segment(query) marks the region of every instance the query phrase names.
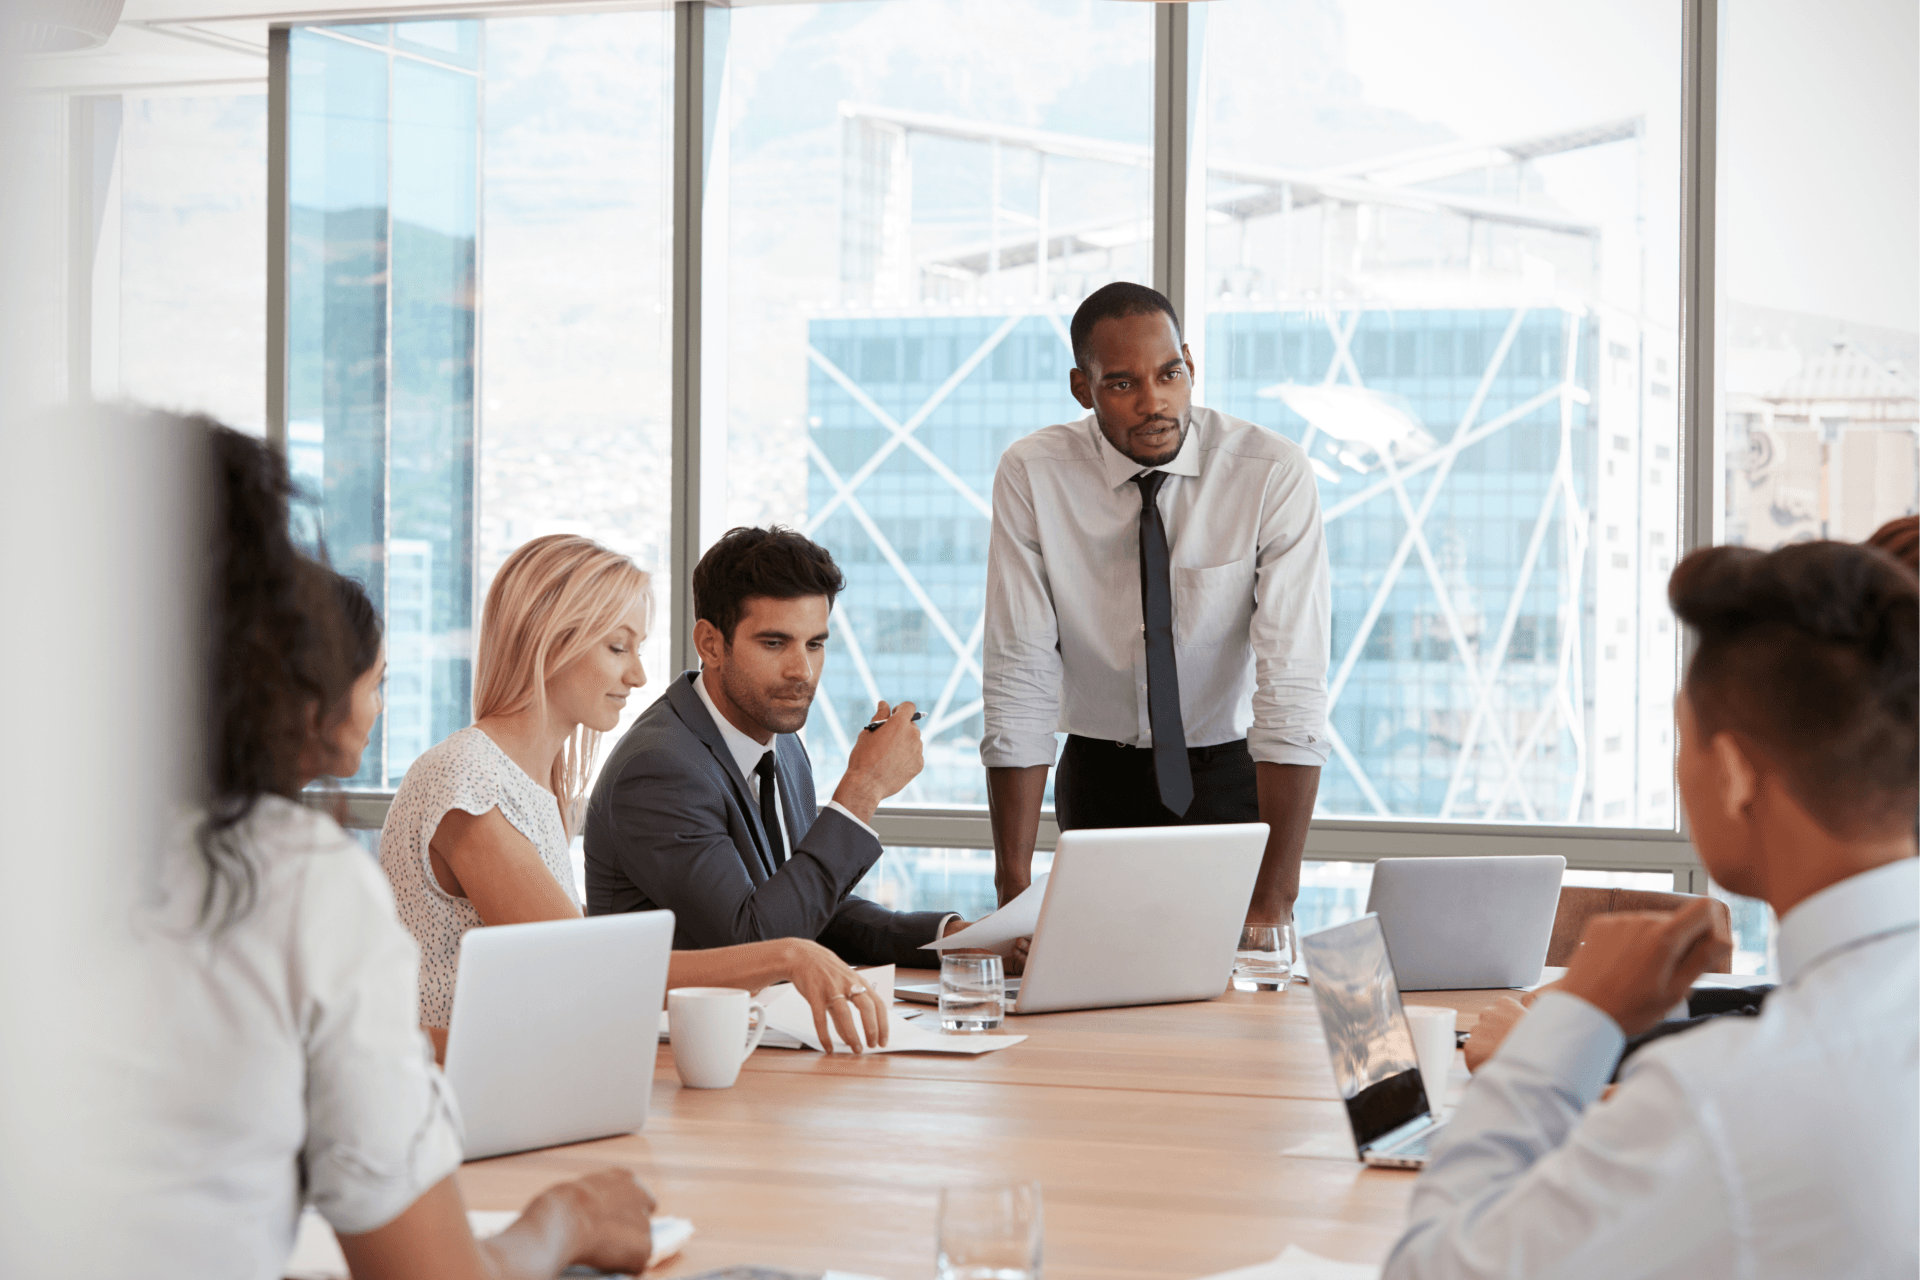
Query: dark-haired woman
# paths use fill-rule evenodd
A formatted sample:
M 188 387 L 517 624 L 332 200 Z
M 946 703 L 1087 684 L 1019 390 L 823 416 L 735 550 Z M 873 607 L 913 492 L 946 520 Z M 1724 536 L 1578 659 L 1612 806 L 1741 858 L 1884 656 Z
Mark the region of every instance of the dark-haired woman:
M 373 727 L 384 707 L 382 691 L 387 667 L 381 622 L 366 592 L 357 581 L 315 565 L 315 571 L 328 578 L 351 684 L 333 706 L 315 714 L 312 733 L 303 752 L 301 769 L 303 786 L 323 776 L 348 779 L 357 773 Z
M 281 1277 L 303 1206 L 312 1205 L 333 1225 L 355 1277 L 551 1277 L 573 1262 L 637 1273 L 648 1258 L 650 1197 L 625 1170 L 604 1172 L 545 1191 L 503 1237 L 475 1243 L 452 1175 L 461 1161 L 460 1121 L 415 1018 L 417 955 L 377 866 L 330 820 L 296 802 L 317 709 L 337 707 L 356 681 L 335 589 L 295 552 L 286 534 L 289 482 L 283 461 L 260 442 L 205 423 L 185 428 L 209 454 L 211 522 L 205 684 L 208 694 L 202 808 L 162 857 L 136 928 L 149 1017 L 122 1040 L 123 1087 L 139 1103 L 127 1161 L 104 1173 L 121 1189 L 110 1239 L 134 1242 L 141 1273 L 172 1277 Z

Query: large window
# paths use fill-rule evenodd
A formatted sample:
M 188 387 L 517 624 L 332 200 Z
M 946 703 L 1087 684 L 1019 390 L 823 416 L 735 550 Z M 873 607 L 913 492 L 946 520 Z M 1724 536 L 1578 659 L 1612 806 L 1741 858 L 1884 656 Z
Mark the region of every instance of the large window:
M 387 709 L 357 783 L 392 788 L 420 752 L 469 722 L 473 628 L 488 579 L 514 546 L 547 532 L 590 535 L 656 570 L 665 562 L 669 508 L 666 161 L 671 96 L 669 16 L 656 13 L 298 28 L 289 33 L 287 439 L 296 470 L 318 497 L 318 526 L 336 566 L 365 583 L 385 617 L 388 653 Z M 667 673 L 663 627 L 644 656 L 655 679 Z M 666 575 L 656 574 L 656 597 L 669 604 Z
M 1764 548 L 1812 538 L 1863 539 L 1888 518 L 1920 511 L 1920 200 L 1920 39 L 1914 5 L 1897 0 L 1867 0 L 1836 7 L 1810 7 L 1787 0 L 1727 0 L 1721 68 L 1717 250 L 1721 496 L 1716 512 L 1719 540 Z
M 1082 416 L 1068 392 L 1066 322 L 1084 294 L 1114 279 L 1151 280 L 1152 7 L 1049 0 L 896 1 L 735 9 L 724 43 L 724 84 L 707 201 L 726 211 L 726 241 L 709 246 L 708 308 L 725 299 L 723 405 L 706 404 L 709 420 L 726 422 L 726 525 L 779 522 L 802 529 L 831 549 L 848 577 L 807 739 L 825 795 L 843 769 L 850 735 L 869 719 L 876 701 L 913 700 L 926 714 L 927 769 L 900 799 L 908 804 L 982 804 L 980 654 L 992 474 L 1007 443 L 1037 428 Z
M 629 555 L 652 575 L 653 625 L 641 656 L 650 683 L 637 692 L 607 747 L 670 679 L 669 637 L 674 585 L 667 570 L 671 528 L 670 338 L 672 93 L 672 14 L 656 12 L 492 19 L 484 24 L 487 60 L 484 82 L 480 448 L 476 591 L 482 596 L 505 556 L 530 538 L 553 532 L 579 533 Z
M 289 42 L 287 436 L 294 468 L 318 496 L 319 530 L 337 567 L 364 583 L 385 620 L 388 658 L 386 712 L 362 766 L 361 781 L 392 787 L 415 756 L 466 723 L 472 668 L 464 642 L 474 620 L 473 537 L 481 40 L 477 22 L 434 22 L 294 30 Z
M 1303 445 L 1318 476 L 1334 572 L 1333 757 L 1324 776 L 1308 886 L 1324 915 L 1350 909 L 1364 859 L 1448 842 L 1553 848 L 1607 874 L 1690 874 L 1671 777 L 1677 632 L 1664 607 L 1664 577 L 1689 540 L 1859 536 L 1917 501 L 1916 77 L 1911 7 L 1872 0 L 1817 19 L 1788 0 L 1718 0 L 1702 42 L 1682 42 L 1697 8 L 1672 0 L 1527 6 L 1351 0 L 1163 6 L 1083 0 L 839 0 L 293 29 L 286 42 L 288 242 L 268 247 L 288 276 L 285 433 L 338 563 L 366 579 L 387 613 L 394 652 L 393 708 L 362 783 L 391 787 L 420 748 L 466 722 L 472 626 L 490 574 L 526 538 L 565 529 L 619 546 L 656 571 L 655 688 L 688 653 L 689 611 L 670 578 L 731 524 L 786 522 L 827 543 L 849 576 L 807 741 L 826 791 L 874 700 L 914 699 L 927 714 L 928 770 L 879 820 L 895 851 L 869 886 L 895 903 L 982 892 L 979 652 L 991 474 L 1011 439 L 1081 413 L 1067 393 L 1066 319 L 1089 290 L 1116 278 L 1158 283 L 1183 307 L 1205 403 L 1274 428 Z M 219 231 L 247 208 L 169 186 L 162 145 L 247 151 L 260 106 L 246 97 L 128 103 L 128 228 L 181 263 L 129 262 L 122 277 L 146 347 L 125 346 L 130 391 L 246 417 L 217 387 L 173 391 L 170 270 L 204 274 L 245 247 Z M 1717 190 L 1718 225 L 1682 224 L 1683 193 Z M 1682 118 L 1689 84 L 1717 85 L 1718 110 Z M 1713 303 L 1713 330 L 1682 329 L 1682 296 Z M 1742 945 L 1764 953 L 1764 919 Z M 1711 484 L 1688 461 L 1712 453 Z
M 1869 0 L 1815 9 L 1786 0 L 1725 0 L 1720 75 L 1715 265 L 1717 339 L 1714 540 L 1768 549 L 1808 539 L 1863 540 L 1887 519 L 1920 511 L 1920 211 L 1920 40 L 1914 5 L 1896 0 Z M 1766 971 L 1773 921 L 1765 903 L 1723 895 L 1731 903 L 1742 962 Z
M 1194 12 L 1195 43 L 1204 41 L 1203 113 L 1190 181 L 1203 184 L 1206 269 L 1193 296 L 1204 401 L 1299 441 L 1318 476 L 1334 583 L 1329 764 L 1318 795 L 1320 815 L 1672 828 L 1671 714 L 1676 640 L 1660 589 L 1677 553 L 1677 353 L 1680 10 L 1664 0 L 1534 7 L 1354 0 L 1318 5 L 1316 22 L 1274 5 L 1217 6 Z

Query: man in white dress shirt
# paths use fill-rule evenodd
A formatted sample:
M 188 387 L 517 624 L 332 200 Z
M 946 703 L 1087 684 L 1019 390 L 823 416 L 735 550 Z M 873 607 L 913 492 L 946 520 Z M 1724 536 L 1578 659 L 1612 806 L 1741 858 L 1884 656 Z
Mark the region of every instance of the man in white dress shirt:
M 1386 1279 L 1490 1277 L 1913 1277 L 1920 1266 L 1920 870 L 1915 858 L 1920 601 L 1913 574 L 1878 551 L 1832 542 L 1793 545 L 1768 555 L 1729 546 L 1696 553 L 1675 569 L 1669 597 L 1700 640 L 1678 702 L 1680 788 L 1701 862 L 1729 891 L 1765 899 L 1778 915 L 1779 985 L 1755 1018 L 1725 1018 L 1646 1047 L 1631 1059 L 1612 1098 L 1596 1103 L 1626 1037 L 1655 1024 L 1703 968 L 1710 920 L 1704 909 L 1600 917 L 1590 927 L 1564 981 L 1546 990 L 1474 1079 L 1415 1190 L 1408 1229 L 1385 1266 Z
M 995 477 L 984 639 L 982 760 L 987 768 L 999 898 L 1004 903 L 1026 887 L 1057 729 L 1068 733 L 1054 786 L 1061 829 L 1265 821 L 1272 830 L 1247 921 L 1276 924 L 1290 918 L 1307 827 L 1328 748 L 1325 726 L 1330 625 L 1329 573 L 1316 482 L 1303 450 L 1274 431 L 1192 404 L 1193 365 L 1170 301 L 1146 286 L 1114 282 L 1089 295 L 1073 317 L 1071 390 L 1089 416 L 1032 433 L 1008 447 Z

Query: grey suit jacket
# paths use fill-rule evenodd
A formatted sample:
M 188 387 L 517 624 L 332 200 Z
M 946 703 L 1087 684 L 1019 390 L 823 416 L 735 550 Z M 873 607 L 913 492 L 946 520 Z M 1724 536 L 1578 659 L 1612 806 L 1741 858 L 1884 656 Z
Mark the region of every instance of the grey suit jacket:
M 591 794 L 584 829 L 588 915 L 666 908 L 676 912 L 675 949 L 701 949 L 783 937 L 813 938 L 853 964 L 929 965 L 933 953 L 917 950 L 932 938 L 945 912 L 900 913 L 850 894 L 852 888 L 884 851 L 875 836 L 837 810 L 818 811 L 809 760 L 797 735 L 776 735 L 774 749 L 782 786 L 787 860 L 775 867 L 753 792 L 692 684 L 699 672 L 687 672 L 642 714 L 614 749 Z

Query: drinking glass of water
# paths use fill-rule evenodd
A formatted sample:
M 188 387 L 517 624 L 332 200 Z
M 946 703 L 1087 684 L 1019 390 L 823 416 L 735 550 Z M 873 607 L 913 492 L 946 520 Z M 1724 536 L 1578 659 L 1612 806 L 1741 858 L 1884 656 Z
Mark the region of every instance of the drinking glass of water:
M 1290 978 L 1293 953 L 1292 925 L 1289 921 L 1276 924 L 1249 924 L 1244 926 L 1236 952 L 1233 973 L 1233 985 L 1238 991 L 1284 991 Z
M 993 953 L 947 951 L 941 955 L 940 1015 L 942 1029 L 952 1031 L 985 1031 L 999 1028 L 1004 1017 L 1005 983 L 1001 958 Z
M 938 1280 L 1039 1280 L 1042 1272 L 1042 1194 L 1037 1181 L 968 1187 L 951 1187 L 941 1190 L 936 1263 Z

